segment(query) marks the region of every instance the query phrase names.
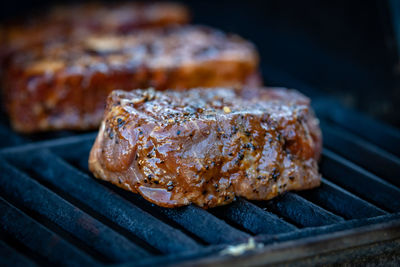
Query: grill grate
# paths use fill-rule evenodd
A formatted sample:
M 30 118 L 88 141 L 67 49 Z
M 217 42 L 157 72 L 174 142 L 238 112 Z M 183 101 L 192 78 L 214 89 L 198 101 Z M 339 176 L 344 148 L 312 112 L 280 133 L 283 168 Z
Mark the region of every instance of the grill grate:
M 297 193 L 288 193 L 270 201 L 253 202 L 240 199 L 230 205 L 207 210 L 192 206 L 175 209 L 166 209 L 153 205 L 139 196 L 93 178 L 87 167 L 88 155 L 96 134 L 81 135 L 1 149 L 0 178 L 0 251 L 1 264 L 22 264 L 26 265 L 64 263 L 81 265 L 134 263 L 139 266 L 163 265 L 206 258 L 215 262 L 226 258 L 218 253 L 227 246 L 245 242 L 251 237 L 264 244 L 264 255 L 270 255 L 268 260 L 274 259 L 275 252 L 286 253 L 284 249 L 276 250 L 275 245 L 284 245 L 286 241 L 316 243 L 324 233 L 333 238 L 332 233 L 385 223 L 393 222 L 389 238 L 399 237 L 400 205 L 400 162 L 398 146 L 400 133 L 323 99 L 316 99 L 314 105 L 321 122 L 324 138 L 324 149 L 320 167 L 323 177 L 321 188 Z M 373 240 L 373 235 L 355 233 L 367 238 L 357 238 L 358 242 Z M 280 260 L 288 260 L 292 257 L 284 258 L 281 253 Z M 372 126 L 374 131 L 364 131 Z

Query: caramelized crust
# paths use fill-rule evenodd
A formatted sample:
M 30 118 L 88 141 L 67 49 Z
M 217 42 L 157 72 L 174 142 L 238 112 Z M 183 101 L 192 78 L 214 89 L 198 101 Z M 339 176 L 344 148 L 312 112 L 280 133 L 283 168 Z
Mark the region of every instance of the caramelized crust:
M 212 89 L 199 88 L 181 92 L 173 91 L 157 92 L 153 90 L 136 90 L 131 92 L 115 91 L 109 96 L 105 115 L 98 135 L 90 154 L 89 168 L 97 178 L 108 181 L 122 188 L 140 194 L 149 201 L 164 207 L 176 207 L 193 203 L 204 208 L 214 207 L 232 202 L 236 195 L 254 200 L 267 200 L 289 190 L 301 190 L 315 187 L 320 184 L 317 162 L 321 149 L 321 135 L 318 122 L 311 109 L 307 98 L 295 91 L 283 89 L 245 89 L 241 91 L 220 88 Z
M 237 36 L 225 34 L 219 31 L 204 27 L 187 26 L 160 29 L 144 30 L 128 35 L 113 34 L 89 35 L 82 39 L 54 42 L 29 48 L 14 56 L 5 75 L 5 101 L 14 129 L 21 132 L 33 132 L 60 129 L 86 130 L 98 127 L 104 110 L 107 95 L 114 89 L 126 90 L 133 88 L 153 87 L 160 91 L 169 88 L 181 89 L 202 86 L 206 87 L 221 86 L 241 86 L 254 80 L 259 83 L 254 77 L 258 71 L 258 55 L 253 45 Z

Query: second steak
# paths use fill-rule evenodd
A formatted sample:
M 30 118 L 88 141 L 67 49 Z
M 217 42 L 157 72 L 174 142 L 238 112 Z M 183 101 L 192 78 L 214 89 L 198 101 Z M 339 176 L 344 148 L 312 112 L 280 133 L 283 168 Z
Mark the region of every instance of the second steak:
M 161 90 L 168 88 L 181 89 L 200 86 L 241 86 L 252 81 L 258 71 L 258 55 L 253 45 L 237 36 L 227 35 L 222 32 L 205 27 L 187 26 L 153 30 L 145 30 L 129 35 L 90 35 L 83 39 L 54 42 L 27 49 L 14 56 L 5 74 L 5 103 L 14 129 L 21 132 L 34 132 L 58 129 L 84 130 L 98 127 L 102 117 L 107 96 L 112 90 L 151 87 Z

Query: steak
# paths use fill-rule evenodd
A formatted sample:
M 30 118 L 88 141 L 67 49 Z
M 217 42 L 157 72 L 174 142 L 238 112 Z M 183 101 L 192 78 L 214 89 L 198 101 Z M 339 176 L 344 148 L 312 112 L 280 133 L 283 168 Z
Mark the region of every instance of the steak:
M 237 36 L 228 34 L 209 28 L 197 26 L 182 26 L 138 31 L 133 34 L 92 34 L 80 39 L 73 39 L 49 43 L 21 50 L 18 54 L 14 55 L 4 76 L 4 98 L 13 128 L 18 131 L 27 133 L 57 129 L 80 130 L 94 129 L 99 126 L 104 110 L 107 96 L 112 90 L 153 87 L 159 91 L 168 88 L 181 89 L 193 87 L 240 86 L 251 83 L 258 84 L 258 54 L 253 45 Z
M 2 61 L 20 49 L 56 40 L 75 38 L 81 38 L 91 33 L 128 33 L 140 28 L 156 27 L 165 26 L 171 24 L 186 24 L 190 18 L 188 9 L 184 6 L 179 4 L 167 3 L 117 3 L 110 4 L 90 3 L 84 4 L 53 7 L 45 12 L 19 21 L 9 22 L 0 29 L 1 55 Z
M 221 88 L 208 89 L 199 88 L 183 91 L 172 91 L 158 92 L 153 90 L 115 91 L 108 97 L 107 106 L 100 130 L 90 154 L 89 167 L 94 176 L 130 191 L 141 194 L 148 201 L 164 207 L 176 207 L 193 203 L 204 208 L 213 207 L 230 203 L 238 196 L 253 200 L 268 200 L 286 191 L 308 189 L 318 186 L 321 182 L 317 163 L 321 150 L 321 134 L 318 121 L 310 107 L 309 99 L 294 90 L 279 89 L 247 88 L 240 90 Z

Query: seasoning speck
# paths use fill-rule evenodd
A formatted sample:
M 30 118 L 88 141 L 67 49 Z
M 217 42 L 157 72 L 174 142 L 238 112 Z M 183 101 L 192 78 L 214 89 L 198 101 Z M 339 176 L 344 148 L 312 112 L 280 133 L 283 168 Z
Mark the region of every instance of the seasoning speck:
M 125 121 L 123 119 L 119 118 L 117 119 L 118 127 L 122 127 L 125 123 Z
M 280 175 L 280 173 L 275 167 L 272 172 L 272 179 L 276 182 Z

